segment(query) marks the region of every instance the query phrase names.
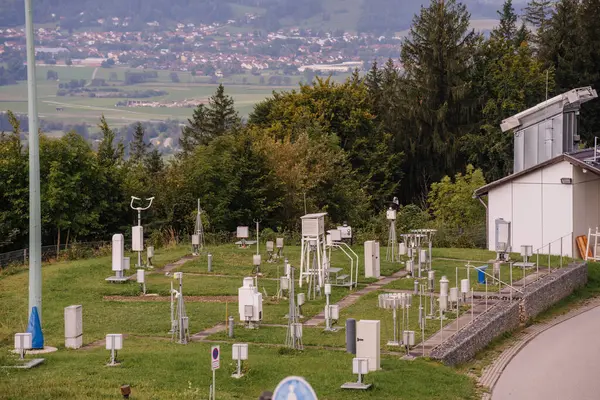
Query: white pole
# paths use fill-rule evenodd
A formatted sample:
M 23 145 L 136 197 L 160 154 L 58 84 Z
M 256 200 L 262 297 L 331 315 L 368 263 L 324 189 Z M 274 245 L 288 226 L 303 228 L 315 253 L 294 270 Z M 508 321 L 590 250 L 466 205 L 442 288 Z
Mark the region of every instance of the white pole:
M 423 358 L 425 355 L 425 349 L 424 345 L 425 339 L 425 324 L 426 318 L 424 314 L 422 317 L 422 324 L 421 328 L 422 332 L 422 346 Z M 422 286 L 421 289 L 421 295 L 422 297 L 423 288 Z M 426 303 L 425 306 L 426 308 Z
M 256 224 L 256 228 L 257 246 L 257 253 L 255 254 L 259 255 L 260 254 L 259 249 L 259 220 L 255 220 Z
M 173 330 L 173 322 L 175 318 L 174 315 L 174 306 L 173 287 L 173 283 L 171 280 L 171 287 L 170 296 L 171 304 L 170 302 L 171 308 L 170 307 L 171 315 L 171 332 L 175 332 Z
M 36 306 L 41 324 L 42 318 L 42 279 L 41 256 L 41 221 L 40 188 L 39 146 L 37 100 L 36 71 L 35 64 L 35 41 L 31 0 L 25 0 L 25 13 L 27 60 L 28 104 L 28 111 L 29 133 L 28 139 L 29 155 L 29 315 Z
M 212 390 L 212 399 L 215 400 L 216 396 L 216 387 L 215 370 L 213 367 L 212 374 L 213 379 Z
M 329 294 L 326 294 L 326 315 L 326 330 L 329 330 L 330 328 L 330 318 L 329 299 Z

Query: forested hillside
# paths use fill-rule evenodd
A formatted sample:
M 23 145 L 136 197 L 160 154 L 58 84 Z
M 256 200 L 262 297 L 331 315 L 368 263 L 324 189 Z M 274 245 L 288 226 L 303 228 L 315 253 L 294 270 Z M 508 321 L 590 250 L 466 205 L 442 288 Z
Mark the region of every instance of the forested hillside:
M 139 123 L 126 144 L 103 116 L 99 118 L 100 139 L 93 146 L 74 132 L 56 140 L 42 135 L 40 143 L 41 180 L 44 245 L 69 240 L 107 239 L 113 232 L 126 231 L 133 218 L 127 204 L 130 196 L 145 197 L 156 196 L 156 202 L 145 218 L 152 240 L 159 240 L 166 235 L 184 237 L 192 230 L 197 198 L 204 208 L 206 232 L 233 232 L 236 226 L 260 219 L 262 228 L 297 233 L 300 216 L 307 212 L 326 211 L 332 224 L 347 222 L 360 234 L 387 239 L 384 209 L 394 196 L 402 203 L 398 219 L 398 230 L 431 227 L 439 230 L 436 240 L 439 246 L 483 246 L 485 242 L 485 210 L 472 195 L 476 188 L 512 173 L 513 142 L 511 133 L 499 130 L 501 121 L 554 95 L 581 86 L 600 88 L 600 5 L 597 0 L 563 0 L 549 13 L 547 1 L 534 1 L 524 18 L 537 28 L 533 33 L 522 24 L 510 0 L 501 9 L 499 26 L 486 38 L 470 29 L 470 16 L 465 6 L 455 0 L 433 0 L 430 7 L 421 9 L 400 49 L 401 71 L 391 59 L 383 66 L 374 64 L 365 76 L 356 72 L 342 84 L 320 78 L 293 91 L 274 92 L 272 96 L 255 106 L 247 121 L 241 121 L 226 87 L 221 86 L 206 104 L 200 104 L 191 114 L 180 136 L 181 152 L 166 163 L 148 141 L 148 134 Z M 0 234 L 5 249 L 23 248 L 27 241 L 27 148 L 23 146 L 19 121 L 11 116 L 11 125 L 0 138 Z M 584 104 L 580 115 L 582 144 L 593 145 L 599 129 L 600 100 Z
M 347 24 L 341 28 L 351 31 L 357 30 L 380 33 L 398 31 L 407 29 L 414 15 L 418 13 L 421 5 L 428 6 L 429 0 L 373 0 L 347 3 L 337 0 L 175 0 L 167 2 L 158 0 L 97 1 L 87 0 L 80 1 L 68 0 L 38 0 L 33 3 L 36 22 L 59 22 L 65 28 L 72 28 L 98 25 L 97 19 L 132 17 L 129 28 L 143 28 L 147 22 L 156 21 L 160 23 L 168 23 L 173 21 L 199 23 L 223 22 L 240 15 L 243 11 L 256 12 L 260 17 L 253 22 L 255 28 L 271 30 L 284 25 L 304 26 L 310 18 L 322 20 L 324 27 L 333 13 L 359 16 L 347 18 Z M 24 6 L 21 0 L 0 0 L 0 28 L 24 24 Z M 499 1 L 469 0 L 464 2 L 475 17 L 495 18 Z M 520 2 L 514 2 L 520 10 Z M 358 4 L 360 9 L 351 9 Z M 245 6 L 240 11 L 236 6 Z

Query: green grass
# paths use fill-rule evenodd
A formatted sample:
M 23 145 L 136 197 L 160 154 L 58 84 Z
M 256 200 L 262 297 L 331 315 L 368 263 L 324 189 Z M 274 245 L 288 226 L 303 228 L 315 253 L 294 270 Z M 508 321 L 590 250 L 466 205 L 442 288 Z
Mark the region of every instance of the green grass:
M 31 371 L 0 370 L 0 398 L 50 399 L 59 398 L 98 398 L 118 396 L 118 387 L 124 383 L 132 384 L 134 399 L 206 398 L 210 380 L 209 343 L 194 343 L 184 346 L 171 344 L 169 332 L 169 302 L 105 301 L 105 295 L 139 297 L 139 285 L 133 282 L 126 284 L 111 284 L 104 281 L 111 273 L 109 256 L 91 259 L 45 264 L 43 271 L 43 322 L 46 344 L 58 347 L 60 351 L 45 356 L 46 364 Z M 295 355 L 282 355 L 277 351 L 285 341 L 285 328 L 263 326 L 258 330 L 246 330 L 237 326 L 235 340 L 251 343 L 248 375 L 240 382 L 228 377 L 233 370 L 229 343 L 223 343 L 223 368 L 217 372 L 218 399 L 255 399 L 264 390 L 272 390 L 283 377 L 294 374 L 306 377 L 323 399 L 387 399 L 408 398 L 431 399 L 474 399 L 474 385 L 470 379 L 438 364 L 422 360 L 409 362 L 392 355 L 383 357 L 381 371 L 367 375 L 367 381 L 375 383 L 374 390 L 359 393 L 342 391 L 339 386 L 345 382 L 355 380 L 351 373 L 351 356 L 343 351 L 345 344 L 345 330 L 326 334 L 321 327 L 304 329 L 305 351 Z M 205 259 L 184 263 L 184 295 L 236 295 L 243 278 L 250 273 L 253 249 L 239 249 L 230 245 L 213 247 L 215 273 L 227 276 L 198 274 L 206 270 Z M 14 356 L 9 353 L 14 333 L 26 330 L 28 275 L 26 269 L 18 267 L 0 275 L 0 364 L 14 363 Z M 117 368 L 104 367 L 109 353 L 101 346 L 73 351 L 64 350 L 63 309 L 72 304 L 81 304 L 83 308 L 84 345 L 103 338 L 108 333 L 126 333 L 125 348 L 118 354 L 124 365 Z M 373 292 L 342 311 L 338 326 L 343 327 L 347 318 L 381 319 L 383 351 L 392 335 L 391 311 L 377 308 L 377 292 Z M 185 303 L 192 334 L 223 321 L 227 314 L 237 317 L 237 304 L 189 302 Z M 287 300 L 272 300 L 278 282 L 267 277 L 277 276 L 276 265 L 263 263 L 264 278 L 259 279 L 259 289 L 268 291 L 263 306 L 265 324 L 286 324 Z M 159 273 L 147 274 L 148 292 L 167 295 L 172 277 Z M 188 253 L 188 248 L 184 246 L 167 250 L 157 249 L 154 264 L 159 267 Z M 307 319 L 323 311 L 325 299 L 319 298 L 304 305 L 302 311 Z M 414 299 L 410 315 L 410 326 L 420 335 L 417 325 L 418 299 Z M 334 287 L 331 301 L 336 302 L 351 292 L 347 289 Z M 294 265 L 299 260 L 299 249 L 289 245 L 285 251 Z M 388 275 L 401 268 L 400 264 L 382 263 L 383 273 Z M 338 251 L 333 257 L 333 263 L 344 267 L 348 262 Z M 427 325 L 427 335 L 437 329 L 439 321 Z M 340 350 L 320 349 L 311 346 L 329 346 Z M 212 338 L 228 340 L 223 334 Z M 362 264 L 362 248 L 357 249 Z
M 304 326 L 303 331 L 303 344 L 307 346 L 323 346 L 344 349 L 346 344 L 345 337 L 345 324 L 348 317 L 357 320 L 381 320 L 381 350 L 386 351 L 401 352 L 400 347 L 387 346 L 387 342 L 393 340 L 393 327 L 392 310 L 378 308 L 378 296 L 383 291 L 375 291 L 362 297 L 354 304 L 340 311 L 340 319 L 335 326 L 340 329 L 336 332 L 324 332 L 324 324 L 313 328 Z M 247 330 L 238 325 L 235 330 L 233 339 L 227 338 L 227 333 L 223 332 L 210 336 L 208 340 L 235 342 L 239 341 L 266 344 L 284 344 L 287 327 L 262 327 L 258 330 Z M 408 322 L 408 330 L 414 330 L 416 343 L 421 342 L 422 333 L 418 323 L 418 316 L 419 296 L 413 296 L 413 306 L 409 309 Z M 427 338 L 439 330 L 440 326 L 439 320 L 428 320 L 426 324 L 425 337 Z M 450 323 L 455 317 L 455 313 L 447 313 L 444 325 Z M 398 329 L 401 329 L 403 319 L 401 309 L 397 314 Z M 282 319 L 279 324 L 287 324 L 287 320 Z
M 0 397 L 8 399 L 53 399 L 74 398 L 81 399 L 120 398 L 119 387 L 123 384 L 131 385 L 133 399 L 208 399 L 208 388 L 211 383 L 210 358 L 210 344 L 194 343 L 184 346 L 156 340 L 128 338 L 124 342 L 124 349 L 117 354 L 122 363 L 120 367 L 105 367 L 109 353 L 102 348 L 74 351 L 61 351 L 47 355 L 45 364 L 30 371 L 0 370 Z M 221 344 L 221 367 L 216 373 L 217 399 L 256 399 L 263 390 L 273 390 L 279 381 L 289 375 L 303 376 L 310 382 L 321 399 L 467 399 L 474 398 L 473 382 L 465 376 L 458 375 L 451 369 L 434 363 L 421 360 L 410 362 L 402 361 L 395 357 L 382 357 L 382 371 L 368 374 L 364 380 L 375 384 L 374 389 L 364 392 L 340 390 L 340 384 L 357 379 L 351 372 L 352 355 L 337 351 L 307 350 L 297 354 L 281 355 L 276 348 L 249 345 L 249 359 L 244 365 L 246 376 L 239 380 L 230 378 L 236 366 L 231 360 L 231 346 Z
M 207 250 L 212 254 L 212 273 L 208 272 L 206 253 L 196 260 L 190 261 L 179 267 L 179 271 L 211 275 L 248 276 L 252 271 L 253 254 L 257 251 L 254 244 L 245 249 L 239 248 L 234 244 L 212 247 Z M 283 274 L 283 259 L 273 263 L 268 263 L 264 244 L 261 245 L 262 263 L 260 269 L 265 278 L 276 278 Z M 344 269 L 338 274 L 350 274 L 350 260 L 341 250 L 334 250 L 331 254 L 331 266 Z M 296 268 L 296 275 L 299 275 L 300 257 L 301 250 L 300 246 L 285 246 L 284 251 L 284 258 L 288 258 L 289 262 Z M 364 277 L 364 246 L 352 246 L 359 259 L 359 283 L 373 283 L 376 279 Z M 388 262 L 382 259 L 380 271 L 382 276 L 388 276 L 402 268 L 401 264 Z M 380 251 L 385 259 L 385 247 Z
M 168 95 L 143 99 L 147 101 L 160 101 L 169 102 L 190 99 L 205 101 L 217 90 L 217 84 L 211 84 L 208 77 L 193 77 L 188 72 L 177 72 L 181 83 L 172 83 L 170 75 L 173 71 L 157 70 L 157 80 L 143 84 L 128 86 L 121 86 L 125 77 L 125 72 L 133 69 L 124 67 L 100 68 L 81 66 L 37 66 L 38 112 L 41 118 L 63 122 L 69 124 L 85 122 L 94 127 L 103 113 L 112 126 L 119 126 L 139 121 L 159 121 L 169 119 L 176 119 L 184 121 L 192 115 L 192 108 L 116 107 L 116 103 L 124 99 L 56 96 L 59 82 L 46 80 L 47 70 L 57 71 L 60 82 L 67 82 L 73 79 L 84 79 L 90 82 L 95 70 L 97 79 L 106 79 L 109 85 L 114 85 L 126 91 L 151 89 L 167 91 Z M 273 91 L 297 89 L 301 76 L 291 76 L 290 86 L 270 86 L 260 83 L 260 76 L 247 75 L 235 75 L 220 80 L 226 87 L 226 92 L 234 98 L 236 108 L 242 117 L 248 116 L 253 110 L 255 104 L 272 95 Z M 16 85 L 0 86 L 0 113 L 8 110 L 23 114 L 27 113 L 27 87 L 25 81 Z M 338 82 L 343 80 L 349 75 L 341 74 L 332 78 Z M 262 77 L 268 82 L 270 74 L 276 74 L 275 70 L 264 73 Z M 118 81 L 112 82 L 108 81 L 112 72 L 117 74 Z M 56 111 L 57 106 L 64 109 L 60 112 Z

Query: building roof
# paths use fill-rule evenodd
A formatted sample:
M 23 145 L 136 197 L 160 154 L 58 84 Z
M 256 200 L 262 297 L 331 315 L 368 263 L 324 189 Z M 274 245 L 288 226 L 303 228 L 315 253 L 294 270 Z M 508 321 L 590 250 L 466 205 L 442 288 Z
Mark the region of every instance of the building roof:
M 474 197 L 479 197 L 488 194 L 490 190 L 502 185 L 522 176 L 524 176 L 539 169 L 565 161 L 583 168 L 600 176 L 600 155 L 597 162 L 591 161 L 594 155 L 594 148 L 590 148 L 588 149 L 580 150 L 570 153 L 565 153 L 544 162 L 535 165 L 529 168 L 510 175 L 490 183 L 474 191 Z
M 313 219 L 322 218 L 328 214 L 326 213 L 316 213 L 312 214 L 308 214 L 301 217 L 301 219 Z
M 577 88 L 564 93 L 547 100 L 502 121 L 501 128 L 503 132 L 526 125 L 531 124 L 532 120 L 543 120 L 558 113 L 562 112 L 565 107 L 569 106 L 579 106 L 584 103 L 598 97 L 595 90 L 588 86 L 588 87 Z

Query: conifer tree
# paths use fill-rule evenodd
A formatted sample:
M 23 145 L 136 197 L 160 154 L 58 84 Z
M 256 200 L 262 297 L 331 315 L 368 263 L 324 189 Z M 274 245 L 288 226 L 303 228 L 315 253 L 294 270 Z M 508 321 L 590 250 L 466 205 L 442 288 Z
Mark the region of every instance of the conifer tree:
M 583 61 L 580 56 L 580 51 L 582 51 L 582 32 L 579 25 L 580 16 L 579 11 L 580 0 L 561 0 L 556 4 L 556 8 L 545 32 L 540 38 L 540 49 L 539 53 L 540 57 L 547 65 L 555 68 L 556 72 L 556 80 L 557 90 L 561 92 L 567 91 L 580 85 L 581 81 L 581 73 L 583 69 Z
M 381 99 L 381 85 L 382 71 L 378 68 L 378 64 L 376 60 L 374 60 L 371 67 L 364 79 L 365 86 L 366 86 L 371 104 L 375 109 L 379 108 L 380 103 Z
M 574 75 L 579 77 L 579 86 L 591 86 L 597 90 L 600 89 L 600 4 L 599 0 L 582 0 L 581 2 L 578 21 L 581 38 L 581 45 L 577 47 L 576 52 L 570 52 L 569 56 L 582 65 L 576 63 L 573 70 Z M 597 100 L 584 104 L 581 112 L 582 138 L 588 146 L 593 145 L 595 136 L 600 136 L 600 101 Z
M 501 11 L 496 11 L 500 19 L 499 24 L 492 33 L 492 36 L 500 37 L 508 41 L 514 41 L 516 37 L 517 32 L 517 28 L 516 24 L 517 20 L 517 14 L 516 14 L 511 0 L 506 0 Z
M 107 167 L 111 167 L 117 165 L 122 160 L 124 149 L 122 142 L 120 142 L 115 146 L 114 141 L 115 143 L 116 135 L 115 133 L 109 126 L 103 114 L 98 125 L 103 136 L 98 148 L 98 157 L 100 165 Z
M 239 124 L 240 120 L 239 116 L 234 107 L 234 101 L 232 97 L 224 93 L 224 88 L 222 84 L 220 84 L 216 92 L 209 100 L 207 128 L 210 133 L 212 138 L 222 135 L 234 128 Z
M 553 5 L 553 0 L 530 0 L 524 10 L 525 12 L 523 17 L 524 21 L 531 25 L 535 28 L 535 33 L 532 38 L 537 45 L 539 42 L 539 38 L 543 36 L 546 30 L 551 17 Z
M 149 148 L 152 145 L 145 143 L 144 139 L 145 133 L 144 129 L 140 121 L 135 126 L 132 143 L 131 141 L 130 146 L 130 159 L 135 163 L 143 161 L 143 160 L 147 153 Z
M 426 192 L 430 183 L 463 167 L 464 163 L 459 154 L 459 139 L 468 131 L 475 105 L 472 95 L 472 83 L 471 78 L 473 63 L 480 37 L 469 29 L 470 15 L 467 11 L 466 6 L 454 0 L 432 0 L 428 8 L 422 8 L 420 14 L 415 17 L 408 37 L 403 44 L 401 51 L 401 60 L 405 70 L 404 88 L 406 103 L 405 116 L 412 120 L 414 126 L 410 138 L 411 143 L 410 148 L 415 149 L 408 164 L 419 164 L 419 169 L 414 169 L 409 173 L 413 192 Z
M 234 101 L 232 97 L 225 94 L 223 85 L 221 83 L 215 93 L 208 101 L 208 105 L 200 104 L 194 111 L 192 119 L 188 119 L 188 125 L 182 129 L 182 134 L 180 138 L 180 144 L 183 156 L 187 155 L 193 151 L 197 145 L 206 145 L 215 138 L 223 135 L 235 128 L 240 124 L 240 118 L 234 107 Z

